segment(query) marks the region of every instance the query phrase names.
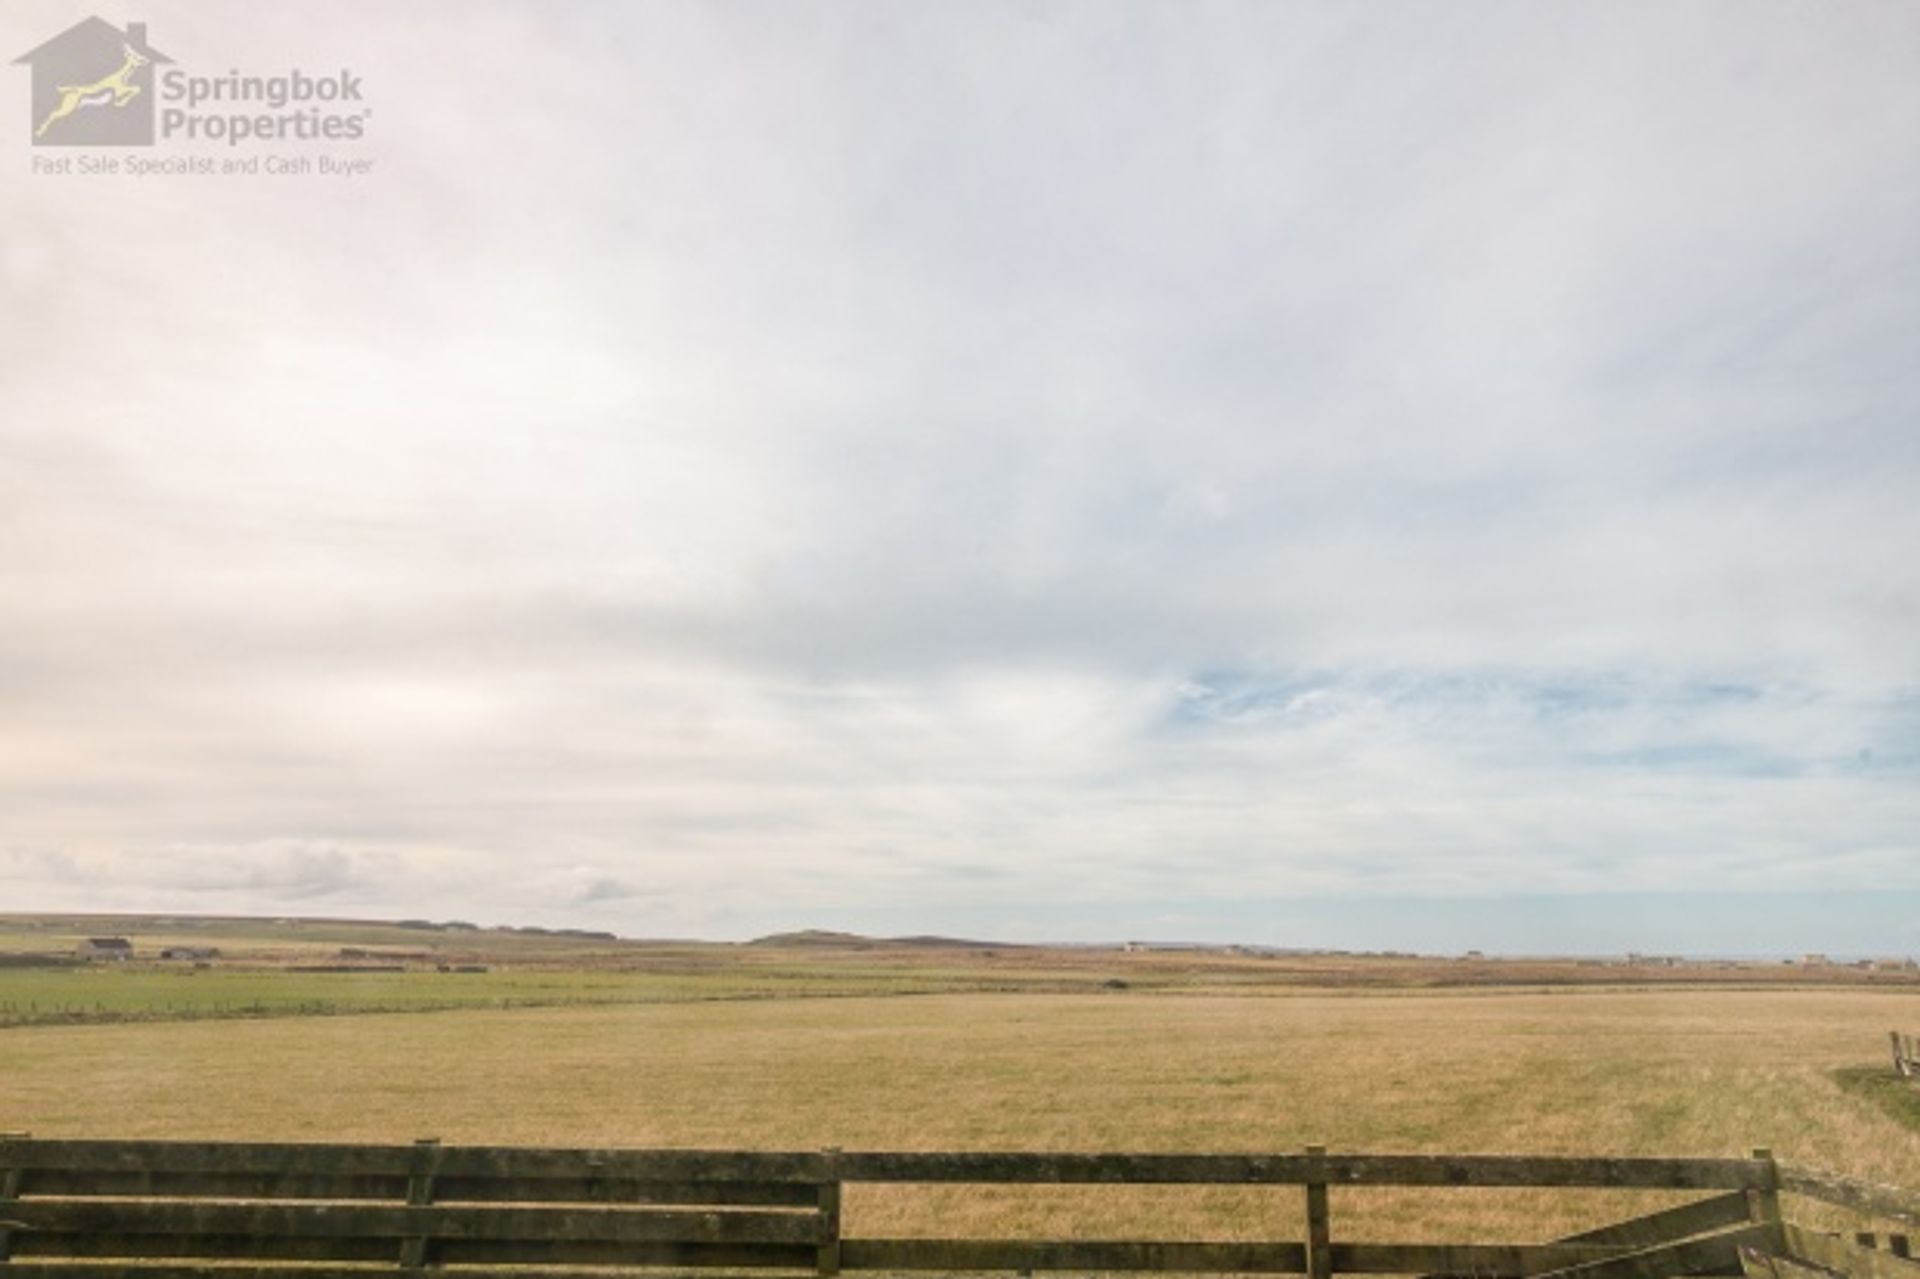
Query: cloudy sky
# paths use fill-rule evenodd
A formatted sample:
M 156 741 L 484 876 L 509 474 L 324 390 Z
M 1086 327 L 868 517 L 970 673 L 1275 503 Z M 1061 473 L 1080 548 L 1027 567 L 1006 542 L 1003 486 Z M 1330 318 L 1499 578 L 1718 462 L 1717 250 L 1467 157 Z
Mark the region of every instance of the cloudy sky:
M 0 154 L 0 908 L 418 915 L 729 938 L 800 926 L 1058 939 L 1145 937 L 1432 949 L 1920 952 L 1920 5 L 1888 3 L 762 3 L 289 5 L 155 1 L 128 18 L 191 73 L 354 69 L 374 110 L 362 145 L 160 146 L 148 155 L 371 156 L 367 177 L 60 177 L 30 173 L 28 71 L 13 66 Z M 0 22 L 10 58 L 92 11 L 28 0 Z

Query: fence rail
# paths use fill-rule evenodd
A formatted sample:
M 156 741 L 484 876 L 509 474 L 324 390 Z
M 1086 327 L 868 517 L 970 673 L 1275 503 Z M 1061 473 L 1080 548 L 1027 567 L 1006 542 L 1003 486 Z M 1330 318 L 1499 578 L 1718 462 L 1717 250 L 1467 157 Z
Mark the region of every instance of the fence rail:
M 1920 1279 L 1905 1234 L 1840 1236 L 1815 1231 L 1782 1216 L 1781 1194 L 1823 1202 L 1884 1222 L 1920 1226 L 1920 1198 L 1906 1191 L 1778 1164 L 1763 1150 L 1740 1159 L 1330 1153 L 1318 1147 L 1278 1154 L 1190 1154 L 562 1149 L 442 1145 L 432 1140 L 393 1145 L 42 1140 L 0 1137 L 0 1279 L 321 1279 L 400 1272 L 488 1279 L 534 1265 L 549 1279 L 615 1270 L 749 1268 L 796 1273 L 1046 1271 L 1333 1275 L 1398 1274 L 1505 1279 L 1666 1279 L 1684 1275 Z M 841 1190 L 854 1183 L 1017 1185 L 1230 1185 L 1298 1188 L 1304 1199 L 1303 1237 L 1246 1241 L 867 1238 L 842 1226 Z M 1337 1239 L 1328 1193 L 1333 1187 L 1521 1187 L 1702 1192 L 1686 1202 L 1561 1239 L 1459 1243 Z

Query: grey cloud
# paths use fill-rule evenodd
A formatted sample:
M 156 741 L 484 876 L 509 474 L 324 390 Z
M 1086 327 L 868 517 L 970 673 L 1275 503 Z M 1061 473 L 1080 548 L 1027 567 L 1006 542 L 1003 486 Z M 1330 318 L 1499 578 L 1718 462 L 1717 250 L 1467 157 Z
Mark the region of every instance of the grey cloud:
M 579 892 L 579 901 L 583 904 L 623 901 L 646 895 L 647 891 L 614 877 L 600 877 L 591 881 Z

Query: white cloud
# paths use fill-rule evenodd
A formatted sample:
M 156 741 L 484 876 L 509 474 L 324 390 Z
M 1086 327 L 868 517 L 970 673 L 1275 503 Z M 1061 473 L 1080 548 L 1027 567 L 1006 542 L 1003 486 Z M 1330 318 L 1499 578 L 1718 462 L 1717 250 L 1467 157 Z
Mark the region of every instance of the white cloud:
M 512 4 L 270 15 L 240 4 L 159 7 L 148 21 L 175 56 L 352 60 L 376 98 L 375 177 L 356 186 L 256 180 L 84 183 L 1 169 L 0 291 L 0 781 L 9 901 L 71 904 L 136 860 L 180 869 L 125 884 L 272 908 L 313 897 L 365 909 L 743 931 L 779 908 L 991 909 L 1025 919 L 1032 903 L 1302 892 L 1877 883 L 1911 873 L 1915 754 L 1916 376 L 1908 350 L 1920 299 L 1920 22 L 1910 7 L 1861 2 L 1820 23 L 1789 4 L 1368 11 L 1339 6 L 978 5 L 948 10 L 695 7 L 557 14 Z M 71 16 L 31 3 L 9 15 L 22 47 Z

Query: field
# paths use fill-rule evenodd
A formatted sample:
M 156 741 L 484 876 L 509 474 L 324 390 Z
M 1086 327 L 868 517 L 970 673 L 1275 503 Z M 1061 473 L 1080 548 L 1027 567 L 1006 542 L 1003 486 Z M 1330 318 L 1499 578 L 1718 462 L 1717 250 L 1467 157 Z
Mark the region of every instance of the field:
M 1920 990 L 1909 984 L 1788 985 L 1775 980 L 1612 982 L 1435 984 L 1429 961 L 1425 983 L 1320 985 L 1248 977 L 1242 961 L 1050 952 L 1009 957 L 961 949 L 795 946 L 608 951 L 593 962 L 495 951 L 485 974 L 290 972 L 312 949 L 265 954 L 283 966 L 172 971 L 132 963 L 67 970 L 0 968 L 0 1004 L 55 1000 L 64 981 L 97 1016 L 0 1029 L 0 1128 L 63 1136 L 476 1142 L 784 1148 L 1290 1150 L 1315 1142 L 1354 1151 L 1737 1155 L 1765 1145 L 1785 1159 L 1920 1187 L 1920 1134 L 1860 1081 L 1881 1064 L 1889 1028 L 1920 1028 Z M 1080 1190 L 1036 1193 L 853 1188 L 848 1228 L 869 1232 L 1093 1235 L 1142 1226 L 1172 1237 L 1246 1237 L 1290 1220 L 1293 1198 L 1260 1191 Z M 1522 1237 L 1625 1213 L 1627 1196 L 1596 1203 L 1543 1192 L 1335 1192 L 1340 1220 L 1391 1237 L 1412 1222 L 1459 1237 L 1504 1228 Z M 161 992 L 187 988 L 214 1008 L 190 1013 Z

